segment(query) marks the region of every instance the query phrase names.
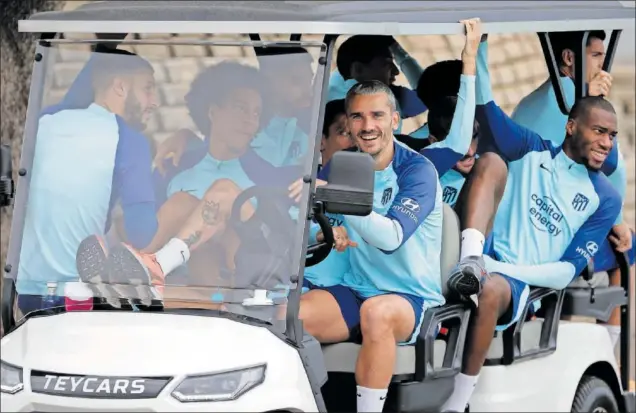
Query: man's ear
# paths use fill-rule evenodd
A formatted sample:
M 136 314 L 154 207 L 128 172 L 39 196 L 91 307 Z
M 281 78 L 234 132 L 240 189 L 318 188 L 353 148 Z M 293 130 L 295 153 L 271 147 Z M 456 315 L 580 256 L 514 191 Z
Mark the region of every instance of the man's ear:
M 572 119 L 568 119 L 567 123 L 566 124 L 566 135 L 569 136 L 573 136 L 576 130 L 576 121 Z
M 117 77 L 113 79 L 112 85 L 112 89 L 115 94 L 120 97 L 126 98 L 128 92 L 128 88 L 125 81 L 121 78 Z
M 565 49 L 562 51 L 562 55 L 561 57 L 564 65 L 568 67 L 573 67 L 574 65 L 575 57 L 574 52 L 570 49 Z
M 323 134 L 321 139 L 320 150 L 321 152 L 325 150 L 327 142 L 327 139 L 325 135 Z
M 392 125 L 392 129 L 395 133 L 399 127 L 400 119 L 400 114 L 397 110 L 392 113 L 392 120 L 391 118 Z

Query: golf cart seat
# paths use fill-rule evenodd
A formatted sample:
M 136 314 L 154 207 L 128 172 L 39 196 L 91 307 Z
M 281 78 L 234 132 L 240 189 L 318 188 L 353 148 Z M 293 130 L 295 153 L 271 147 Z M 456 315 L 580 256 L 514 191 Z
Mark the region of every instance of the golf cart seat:
M 593 318 L 600 321 L 607 322 L 611 315 L 612 311 L 616 308 L 627 304 L 628 296 L 624 288 L 620 286 L 610 286 L 609 281 L 609 275 L 606 271 L 594 272 L 592 267 L 587 270 L 593 275 L 586 277 L 585 273 L 578 277 L 566 288 L 565 293 L 562 312 L 562 316 L 577 316 Z
M 452 393 L 454 380 L 453 376 L 459 372 L 463 353 L 463 346 L 470 314 L 468 304 L 456 302 L 449 296 L 446 285 L 448 275 L 459 260 L 460 230 L 458 217 L 449 205 L 443 204 L 443 230 L 441 256 L 441 281 L 443 293 L 447 300 L 445 306 L 429 309 L 425 313 L 420 332 L 415 344 L 410 346 L 398 346 L 393 378 L 386 404 L 388 410 L 434 410 Z M 342 386 L 338 392 L 335 384 L 342 381 L 336 377 L 349 376 L 349 380 L 354 380 L 355 366 L 361 344 L 352 342 L 323 345 L 323 354 L 329 377 L 326 386 L 343 397 Z M 438 335 L 440 326 L 447 328 L 448 332 L 443 339 Z M 323 389 L 325 397 L 329 408 L 329 389 Z
M 609 286 L 609 274 L 605 271 L 595 272 L 591 261 L 579 277 L 574 280 L 562 291 L 545 288 L 533 288 L 520 321 L 501 333 L 497 333 L 492 343 L 487 356 L 486 365 L 508 365 L 522 360 L 552 353 L 556 348 L 556 343 L 558 328 L 558 323 L 562 316 L 575 316 L 591 318 L 600 321 L 607 322 L 612 312 L 616 308 L 627 304 L 627 294 L 624 288 L 620 286 Z M 529 320 L 530 311 L 535 302 L 541 302 L 541 307 L 535 319 Z M 623 254 L 617 253 L 617 259 L 622 268 L 627 265 L 627 258 Z

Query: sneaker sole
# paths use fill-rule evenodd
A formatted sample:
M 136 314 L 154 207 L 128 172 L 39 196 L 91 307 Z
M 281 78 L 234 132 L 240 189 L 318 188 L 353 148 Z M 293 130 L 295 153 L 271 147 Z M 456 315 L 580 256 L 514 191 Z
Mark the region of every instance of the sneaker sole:
M 452 290 L 465 297 L 469 297 L 481 293 L 481 283 L 479 279 L 475 276 L 471 274 L 467 274 L 460 272 L 450 276 L 448 282 L 448 287 Z
M 110 256 L 110 281 L 116 285 L 116 290 L 125 297 L 131 299 L 139 299 L 143 305 L 151 305 L 152 299 L 157 300 L 157 295 L 153 290 L 154 288 L 151 281 L 151 276 L 145 265 L 138 255 L 126 245 L 121 245 L 114 248 Z
M 108 268 L 108 260 L 107 251 L 104 243 L 99 237 L 92 235 L 83 240 L 78 247 L 76 258 L 76 266 L 81 281 L 92 284 L 108 282 L 107 278 L 109 273 Z

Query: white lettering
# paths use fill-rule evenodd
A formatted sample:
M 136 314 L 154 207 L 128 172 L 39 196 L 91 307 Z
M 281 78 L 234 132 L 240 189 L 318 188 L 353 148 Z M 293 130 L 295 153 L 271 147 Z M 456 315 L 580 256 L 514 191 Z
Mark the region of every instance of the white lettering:
M 71 391 L 73 391 L 74 392 L 84 380 L 86 378 L 82 377 L 71 377 Z
M 97 393 L 103 392 L 111 394 L 110 393 L 110 386 L 109 379 L 104 379 L 96 390 Z
M 56 378 L 55 376 L 47 375 L 45 376 L 46 380 L 44 387 L 44 389 L 45 391 L 48 387 L 51 381 L 52 380 Z
M 65 389 L 66 381 L 70 378 L 68 377 L 58 377 L 57 381 L 55 385 L 54 390 L 59 391 L 65 391 Z
M 129 382 L 126 380 L 122 379 L 118 379 L 117 381 L 116 379 L 113 389 L 113 393 L 116 394 L 120 391 L 124 394 L 126 394 L 126 389 L 128 386 Z
M 88 383 L 91 382 L 95 382 L 98 380 L 95 378 L 89 378 L 84 381 L 83 389 L 82 387 L 83 392 L 88 393 L 92 393 L 96 391 L 93 389 L 88 388 Z
M 132 386 L 133 390 L 132 389 L 131 394 L 139 394 L 144 392 L 145 390 L 145 380 L 135 380 L 132 382 Z
M 590 254 L 584 249 L 580 247 L 577 247 L 576 250 L 577 254 L 578 253 L 589 261 L 591 258 Z

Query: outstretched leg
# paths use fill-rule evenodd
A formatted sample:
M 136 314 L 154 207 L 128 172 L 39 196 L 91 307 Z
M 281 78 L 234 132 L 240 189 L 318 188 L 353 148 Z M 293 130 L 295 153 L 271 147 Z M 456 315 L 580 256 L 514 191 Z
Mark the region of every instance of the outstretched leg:
M 469 296 L 476 301 L 477 307 L 467 339 L 463 370 L 456 378 L 454 392 L 443 407 L 443 411 L 464 411 L 476 385 L 479 373 L 489 348 L 498 319 L 509 309 L 511 301 L 511 284 L 507 279 L 498 275 L 488 276 L 483 259 L 485 236 L 490 233 L 499 204 L 503 196 L 507 180 L 507 165 L 500 156 L 492 152 L 488 152 L 479 157 L 461 193 L 456 208 L 461 221 L 462 231 L 460 262 L 449 278 L 448 284 L 450 288 L 465 297 Z
M 456 209 L 460 218 L 462 229 L 462 236 L 459 265 L 449 278 L 449 287 L 461 295 L 466 297 L 478 294 L 481 288 L 480 284 L 485 272 L 482 255 L 485 241 L 485 236 L 491 231 L 498 206 L 503 196 L 507 180 L 507 165 L 500 156 L 491 151 L 480 156 L 460 194 Z
M 178 231 L 176 237 L 172 238 L 154 254 L 138 252 L 131 247 L 126 245 L 119 250 L 117 254 L 113 253 L 113 263 L 117 272 L 130 276 L 147 274 L 154 284 L 160 285 L 164 283 L 165 276 L 189 260 L 191 253 L 216 235 L 224 232 L 234 201 L 241 191 L 232 181 L 223 179 L 215 182 L 209 189 Z M 241 218 L 245 220 L 250 218 L 254 211 L 253 205 L 246 202 L 241 209 Z M 232 245 L 233 253 L 238 245 Z

